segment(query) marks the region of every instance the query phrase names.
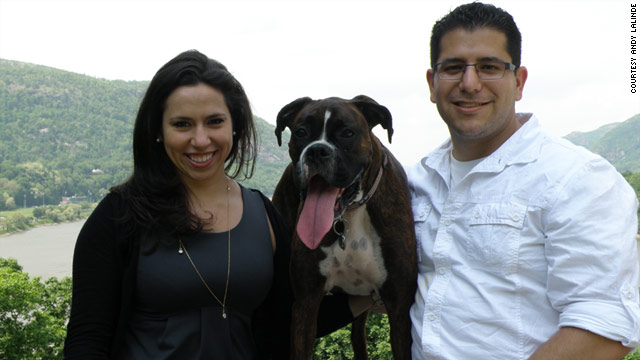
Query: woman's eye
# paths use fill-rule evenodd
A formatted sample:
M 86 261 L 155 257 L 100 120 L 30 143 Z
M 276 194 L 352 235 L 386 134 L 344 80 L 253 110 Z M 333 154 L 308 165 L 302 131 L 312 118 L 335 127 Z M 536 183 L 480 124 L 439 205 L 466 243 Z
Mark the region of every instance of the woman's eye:
M 213 119 L 209 119 L 208 122 L 211 125 L 216 125 L 220 124 L 224 122 L 224 119 L 220 118 L 211 118 Z
M 178 128 L 184 128 L 190 126 L 190 123 L 186 121 L 177 121 L 173 123 L 172 126 Z

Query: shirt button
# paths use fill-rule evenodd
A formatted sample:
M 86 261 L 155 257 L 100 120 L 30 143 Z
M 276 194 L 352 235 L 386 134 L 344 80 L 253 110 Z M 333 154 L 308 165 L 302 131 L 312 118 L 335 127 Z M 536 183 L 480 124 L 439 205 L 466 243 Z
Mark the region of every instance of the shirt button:
M 447 219 L 445 220 L 443 221 L 445 222 L 443 222 L 446 227 L 447 225 L 447 227 L 451 225 L 451 220 Z
M 512 216 L 511 216 L 513 221 L 517 221 L 516 222 L 520 220 L 520 216 L 517 214 L 512 214 Z
M 475 212 L 473 216 L 474 216 L 475 219 L 479 219 L 480 218 L 480 214 L 479 212 Z
M 436 315 L 432 313 L 429 313 L 427 317 L 429 321 L 433 321 L 436 320 Z
M 447 273 L 447 269 L 445 268 L 439 268 L 438 272 L 440 273 L 438 274 L 445 275 Z

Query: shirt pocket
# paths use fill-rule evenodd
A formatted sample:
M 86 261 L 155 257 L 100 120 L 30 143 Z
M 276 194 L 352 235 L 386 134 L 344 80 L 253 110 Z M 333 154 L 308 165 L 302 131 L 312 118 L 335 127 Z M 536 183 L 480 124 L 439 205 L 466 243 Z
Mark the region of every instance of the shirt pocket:
M 424 253 L 425 255 L 427 250 L 423 248 L 423 240 L 429 236 L 424 232 L 428 232 L 427 219 L 428 219 L 432 209 L 432 205 L 425 199 L 421 200 L 416 200 L 412 201 L 412 209 L 414 220 L 415 229 L 416 237 L 416 242 L 418 258 L 418 262 L 421 262 Z
M 523 228 L 526 215 L 527 206 L 523 204 L 510 202 L 503 203 L 476 204 L 470 209 L 469 232 L 466 243 L 466 251 L 471 267 L 481 269 L 500 274 L 512 274 L 516 272 L 521 233 Z

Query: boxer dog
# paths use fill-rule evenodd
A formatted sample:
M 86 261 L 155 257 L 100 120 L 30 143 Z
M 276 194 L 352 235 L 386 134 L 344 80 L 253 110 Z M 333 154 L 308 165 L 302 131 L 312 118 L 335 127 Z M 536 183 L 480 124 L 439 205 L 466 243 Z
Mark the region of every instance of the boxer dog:
M 313 100 L 307 97 L 298 99 L 285 106 L 278 114 L 275 133 L 280 146 L 282 133 L 286 127 L 291 131 L 289 153 L 292 161 L 285 170 L 274 192 L 273 202 L 288 222 L 295 226 L 290 267 L 293 295 L 291 360 L 311 359 L 316 334 L 317 314 L 322 298 L 329 292 L 342 291 L 352 295 L 379 296 L 384 303 L 389 319 L 392 350 L 395 359 L 411 359 L 411 323 L 409 313 L 416 291 L 417 272 L 415 231 L 406 176 L 400 164 L 371 131 L 378 124 L 387 130 L 389 142 L 393 133 L 391 115 L 388 109 L 367 96 L 360 95 L 350 100 L 335 98 Z M 356 359 L 367 359 L 365 329 L 367 312 L 354 320 L 351 338 Z

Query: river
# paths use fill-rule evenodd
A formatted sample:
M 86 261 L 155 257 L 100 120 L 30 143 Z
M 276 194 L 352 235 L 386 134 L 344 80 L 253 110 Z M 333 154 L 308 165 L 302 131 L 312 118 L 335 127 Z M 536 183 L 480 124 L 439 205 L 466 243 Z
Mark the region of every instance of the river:
M 73 252 L 77 236 L 85 220 L 80 221 L 37 227 L 23 232 L 0 236 L 0 257 L 7 258 L 15 258 L 23 268 L 31 277 L 40 276 L 43 280 L 52 277 L 60 277 L 71 276 Z M 640 241 L 637 248 L 640 259 Z
M 37 227 L 21 232 L 8 235 L 0 236 L 0 257 L 7 258 L 15 258 L 22 267 L 24 272 L 28 273 L 30 277 L 40 276 L 43 280 L 52 277 L 60 278 L 72 275 L 72 257 L 77 236 L 85 221 L 84 219 L 79 221 Z

